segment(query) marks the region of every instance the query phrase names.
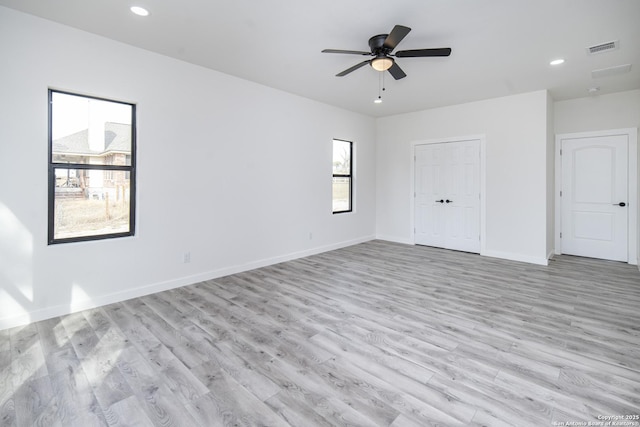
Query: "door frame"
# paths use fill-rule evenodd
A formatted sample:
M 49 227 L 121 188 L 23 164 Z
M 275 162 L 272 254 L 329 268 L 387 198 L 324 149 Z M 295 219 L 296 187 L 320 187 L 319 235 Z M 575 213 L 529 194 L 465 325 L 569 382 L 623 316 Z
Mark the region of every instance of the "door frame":
M 627 264 L 638 265 L 638 259 L 638 170 L 638 148 L 637 144 L 638 128 L 624 128 L 618 129 L 574 133 L 556 134 L 555 147 L 555 248 L 555 254 L 562 255 L 562 241 L 560 237 L 562 230 L 562 203 L 560 192 L 562 189 L 562 162 L 560 151 L 563 140 L 568 139 L 591 138 L 596 137 L 617 136 L 622 135 L 627 136 L 628 146 L 628 161 L 627 165 L 628 177 L 628 226 L 627 230 L 628 238 L 628 246 L 627 250 L 628 256 Z
M 480 207 L 479 211 L 480 217 L 480 255 L 484 255 L 486 251 L 486 244 L 485 240 L 486 230 L 486 152 L 486 138 L 484 134 L 479 135 L 473 135 L 454 137 L 412 141 L 410 144 L 411 148 L 410 169 L 410 190 L 409 194 L 410 206 L 410 219 L 409 223 L 410 239 L 411 244 L 415 245 L 415 169 L 416 147 L 420 145 L 436 144 L 460 142 L 476 140 L 479 141 L 480 160 L 479 169 L 480 181 L 479 185 L 480 197 Z

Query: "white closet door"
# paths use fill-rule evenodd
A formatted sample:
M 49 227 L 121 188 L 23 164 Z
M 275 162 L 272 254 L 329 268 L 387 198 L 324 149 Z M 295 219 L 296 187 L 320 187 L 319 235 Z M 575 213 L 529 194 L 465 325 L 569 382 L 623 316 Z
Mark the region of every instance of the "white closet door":
M 480 223 L 480 140 L 471 140 L 437 144 L 418 145 L 415 149 L 415 243 L 425 245 L 478 253 L 480 252 L 480 237 L 479 233 Z
M 445 144 L 430 144 L 415 146 L 415 181 L 414 185 L 415 191 L 415 233 L 414 240 L 416 244 L 440 247 L 445 247 L 446 216 L 444 203 L 446 190 L 445 185 L 445 172 L 446 168 L 445 157 Z

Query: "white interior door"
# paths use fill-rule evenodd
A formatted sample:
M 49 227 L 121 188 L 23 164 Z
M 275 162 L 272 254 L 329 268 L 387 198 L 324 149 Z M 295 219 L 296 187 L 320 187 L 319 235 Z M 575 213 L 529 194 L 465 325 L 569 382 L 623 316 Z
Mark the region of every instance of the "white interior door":
M 415 187 L 414 238 L 415 244 L 420 244 L 476 253 L 480 253 L 480 140 L 471 140 L 446 143 L 418 145 L 415 148 L 414 189 Z
M 446 247 L 445 239 L 446 220 L 444 206 L 446 187 L 443 175 L 445 170 L 445 144 L 430 144 L 416 146 L 415 151 L 414 185 L 415 191 L 415 214 L 414 218 L 415 230 L 414 240 L 416 244 L 440 247 Z
M 628 139 L 626 135 L 610 135 L 568 139 L 563 139 L 561 144 L 562 170 L 562 196 L 561 237 L 562 253 L 628 262 Z

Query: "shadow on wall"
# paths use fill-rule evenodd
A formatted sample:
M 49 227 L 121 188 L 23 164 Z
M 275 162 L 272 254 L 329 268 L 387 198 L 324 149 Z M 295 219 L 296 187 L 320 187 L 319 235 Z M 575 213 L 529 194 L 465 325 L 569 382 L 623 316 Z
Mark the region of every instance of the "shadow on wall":
M 46 313 L 51 308 L 42 302 L 43 296 L 38 294 L 34 276 L 36 272 L 34 266 L 34 235 L 6 204 L 0 202 L 0 330 L 27 324 L 51 316 Z M 53 291 L 58 296 L 63 294 L 68 296 L 61 301 L 68 301 L 68 312 L 76 311 L 82 308 L 79 304 L 85 303 L 90 298 L 79 285 L 74 283 L 63 289 L 58 283 Z
M 95 305 L 91 298 L 80 284 L 74 281 L 66 284 L 58 283 L 51 283 L 47 277 L 42 277 L 47 273 L 39 272 L 35 268 L 34 239 L 33 234 L 10 208 L 0 201 L 0 331 L 59 315 L 61 311 L 65 313 L 74 313 Z M 53 294 L 56 300 L 62 302 L 52 306 L 49 300 Z
M 5 204 L 0 202 L 0 329 L 6 327 L 5 323 L 20 317 L 21 323 L 31 322 L 30 314 L 35 308 L 35 301 L 33 277 L 33 248 L 34 242 L 33 235 L 14 213 L 5 205 Z

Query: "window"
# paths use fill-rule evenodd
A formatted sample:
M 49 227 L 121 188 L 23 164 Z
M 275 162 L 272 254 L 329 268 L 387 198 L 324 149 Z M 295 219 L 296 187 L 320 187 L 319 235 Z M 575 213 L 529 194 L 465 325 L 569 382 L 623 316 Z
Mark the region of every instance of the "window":
M 49 244 L 130 236 L 135 232 L 135 105 L 121 102 L 49 90 L 49 151 L 48 238 Z
M 352 163 L 353 143 L 346 141 L 333 139 L 333 172 L 332 199 L 333 213 L 352 212 L 352 183 L 353 179 L 352 172 Z

